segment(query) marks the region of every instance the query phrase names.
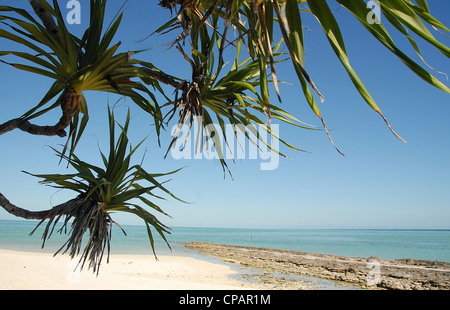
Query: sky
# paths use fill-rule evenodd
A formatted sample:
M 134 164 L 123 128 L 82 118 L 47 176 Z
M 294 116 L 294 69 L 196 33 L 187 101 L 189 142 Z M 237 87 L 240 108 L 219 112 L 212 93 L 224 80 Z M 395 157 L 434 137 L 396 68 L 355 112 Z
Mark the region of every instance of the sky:
M 128 101 L 105 94 L 87 93 L 90 121 L 76 152 L 81 159 L 99 163 L 98 146 L 107 153 L 107 105 L 113 106 L 120 123 L 131 108 L 132 120 L 129 137 L 135 144 L 147 137 L 135 159 L 138 164 L 144 155 L 144 169 L 153 172 L 167 172 L 183 167 L 181 171 L 172 176 L 166 187 L 189 204 L 170 199 L 157 202 L 171 217 L 157 216 L 163 223 L 171 227 L 322 228 L 450 229 L 450 121 L 450 96 L 422 81 L 379 43 L 343 8 L 333 1 L 329 2 L 341 27 L 351 64 L 395 130 L 408 143 L 403 143 L 390 132 L 381 118 L 361 98 L 331 48 L 318 22 L 306 13 L 302 15 L 305 39 L 305 68 L 326 98 L 319 106 L 335 143 L 345 156 L 339 155 L 323 131 L 311 131 L 280 124 L 279 132 L 283 139 L 307 152 L 300 152 L 281 147 L 281 151 L 290 158 L 280 158 L 275 170 L 260 170 L 262 158 L 238 160 L 228 163 L 234 179 L 224 174 L 218 160 L 163 158 L 170 139 L 170 133 L 162 134 L 162 148 L 158 147 L 151 117 Z M 65 164 L 58 165 L 58 159 L 49 146 L 56 147 L 66 142 L 62 138 L 33 136 L 17 130 L 1 135 L 0 170 L 0 191 L 14 204 L 26 209 L 39 210 L 47 209 L 73 197 L 70 192 L 63 192 L 38 183 L 38 179 L 24 173 L 68 173 Z M 166 51 L 167 46 L 160 46 L 173 40 L 177 33 L 145 38 L 170 17 L 170 13 L 157 6 L 155 1 L 130 0 L 127 4 L 122 26 L 115 39 L 122 42 L 121 50 L 150 49 L 138 56 L 172 75 L 190 78 L 189 65 L 175 49 Z M 37 103 L 51 84 L 51 80 L 0 64 L 0 88 L 2 95 L 0 123 L 18 117 Z M 282 107 L 302 121 L 320 127 L 320 121 L 308 107 L 293 71 L 286 62 L 277 66 L 279 78 L 294 85 L 281 84 Z M 422 53 L 428 64 L 437 70 L 450 74 L 450 63 L 447 58 L 417 38 Z M 445 25 L 450 26 L 450 1 L 430 0 L 431 13 Z M 82 12 L 81 24 L 68 27 L 75 33 L 81 33 L 88 22 L 88 1 L 80 1 Z M 392 33 L 393 38 L 414 61 L 421 62 L 405 38 Z M 55 123 L 60 113 L 56 110 L 34 121 L 40 124 Z M 112 217 L 122 224 L 142 224 L 142 220 L 117 214 Z M 120 8 L 120 1 L 110 1 L 109 18 Z M 0 208 L 0 219 L 18 219 Z M 7 41 L 0 40 L 1 51 L 15 47 Z M 436 32 L 436 37 L 449 47 L 450 39 Z M 444 74 L 434 73 L 442 82 L 450 86 Z M 64 1 L 59 1 L 64 12 Z

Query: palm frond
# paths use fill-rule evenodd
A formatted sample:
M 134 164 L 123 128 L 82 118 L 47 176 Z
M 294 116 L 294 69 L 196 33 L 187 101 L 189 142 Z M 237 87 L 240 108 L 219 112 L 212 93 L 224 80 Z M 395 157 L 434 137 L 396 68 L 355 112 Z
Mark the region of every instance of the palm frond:
M 312 14 L 322 27 L 334 52 L 346 71 L 355 88 L 369 107 L 378 113 L 396 137 L 404 141 L 393 129 L 351 64 L 339 25 L 329 5 L 331 1 L 321 0 L 265 0 L 261 1 L 245 0 L 210 1 L 173 1 L 167 0 L 160 2 L 161 6 L 172 9 L 179 7 L 178 15 L 189 19 L 193 26 L 182 30 L 191 32 L 191 40 L 193 49 L 208 43 L 210 39 L 204 35 L 199 36 L 200 44 L 193 37 L 197 38 L 199 33 L 204 33 L 206 28 L 204 17 L 211 16 L 208 24 L 214 34 L 218 33 L 218 18 L 224 22 L 224 30 L 219 36 L 221 44 L 217 46 L 222 58 L 225 42 L 239 49 L 245 43 L 249 57 L 259 60 L 259 88 L 256 93 L 265 105 L 269 126 L 271 121 L 271 111 L 269 103 L 269 90 L 266 70 L 270 69 L 271 81 L 279 101 L 282 102 L 278 84 L 279 77 L 276 71 L 276 57 L 271 52 L 277 39 L 273 29 L 278 26 L 282 39 L 299 81 L 306 101 L 314 113 L 321 121 L 330 141 L 334 144 L 316 101 L 316 95 L 321 101 L 325 99 L 309 74 L 304 62 L 304 54 L 305 44 L 303 34 L 302 15 Z M 426 82 L 448 93 L 450 89 L 430 72 L 417 63 L 394 43 L 384 24 L 389 23 L 402 35 L 406 37 L 425 65 L 433 71 L 441 73 L 427 64 L 420 51 L 418 44 L 409 33 L 414 33 L 447 57 L 450 57 L 450 48 L 435 37 L 430 27 L 440 31 L 450 31 L 447 27 L 431 15 L 427 1 L 420 0 L 415 3 L 409 0 L 377 0 L 383 18 L 372 23 L 368 19 L 371 9 L 364 0 L 336 0 L 338 4 L 350 11 L 367 30 L 410 69 Z M 159 33 L 168 30 L 177 23 L 175 19 L 158 29 Z M 227 38 L 230 25 L 239 36 L 235 39 Z M 209 62 L 209 55 L 203 54 Z
M 62 105 L 61 98 L 64 89 L 71 89 L 81 101 L 72 102 L 73 106 L 68 116 L 72 121 L 69 136 L 71 142 L 65 145 L 73 152 L 89 120 L 88 105 L 85 98 L 82 94 L 86 91 L 104 91 L 129 97 L 141 108 L 153 116 L 158 130 L 161 119 L 155 96 L 146 85 L 154 86 L 158 91 L 162 91 L 155 79 L 150 79 L 142 74 L 138 74 L 139 70 L 131 60 L 131 56 L 142 51 L 118 53 L 119 43 L 111 44 L 124 14 L 120 13 L 104 33 L 103 29 L 106 1 L 92 0 L 90 7 L 90 23 L 82 37 L 78 38 L 70 33 L 65 25 L 65 21 L 57 2 L 53 0 L 53 7 L 45 1 L 40 1 L 43 6 L 53 17 L 57 22 L 60 40 L 55 39 L 41 23 L 35 19 L 25 10 L 8 6 L 0 6 L 0 13 L 10 13 L 0 16 L 0 21 L 7 29 L 0 29 L 0 37 L 29 48 L 30 52 L 8 51 L 0 51 L 0 57 L 8 55 L 14 56 L 25 63 L 12 63 L 1 61 L 22 70 L 52 78 L 55 82 L 42 100 L 36 105 L 21 116 L 25 122 L 44 114 Z M 15 18 L 14 14 L 21 18 Z

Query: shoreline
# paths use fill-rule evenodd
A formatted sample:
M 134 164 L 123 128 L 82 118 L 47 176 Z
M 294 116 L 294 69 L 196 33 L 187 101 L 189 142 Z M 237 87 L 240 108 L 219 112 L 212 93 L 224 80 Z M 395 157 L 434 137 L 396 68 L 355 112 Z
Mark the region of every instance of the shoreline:
M 82 270 L 76 269 L 78 257 L 72 261 L 68 255 L 56 255 L 46 252 L 29 252 L 18 250 L 0 249 L 0 289 L 15 290 L 45 290 L 49 289 L 64 290 L 117 290 L 272 290 L 350 290 L 354 289 L 371 290 L 387 289 L 410 290 L 450 290 L 450 263 L 407 259 L 387 260 L 376 258 L 361 258 L 241 246 L 191 241 L 182 244 L 184 251 L 170 254 L 158 255 L 158 261 L 153 255 L 143 254 L 111 254 L 107 264 L 105 255 L 98 277 L 86 267 Z M 374 284 L 367 283 L 371 279 Z
M 223 261 L 263 270 L 265 274 L 261 275 L 261 281 L 274 282 L 274 273 L 282 275 L 275 279 L 279 284 L 290 289 L 295 288 L 299 281 L 297 277 L 310 277 L 334 281 L 342 285 L 347 285 L 362 289 L 428 290 L 450 290 L 450 263 L 445 262 L 409 259 L 384 260 L 377 257 L 364 258 L 339 256 L 333 255 L 272 249 L 209 243 L 205 242 L 189 242 L 184 244 L 189 249 L 194 249 L 204 254 L 219 258 Z
M 78 258 L 71 260 L 69 256 L 59 254 L 55 256 L 48 252 L 37 252 L 21 250 L 0 249 L 0 290 L 156 290 L 294 290 L 316 290 L 349 289 L 345 286 L 335 285 L 328 281 L 304 277 L 291 283 L 279 280 L 283 278 L 274 274 L 271 280 L 267 281 L 267 274 L 256 269 L 216 258 L 185 247 L 185 251 L 170 255 L 158 255 L 158 261 L 153 255 L 143 254 L 111 254 L 107 264 L 105 255 L 98 277 L 85 267 L 81 270 L 77 268 Z

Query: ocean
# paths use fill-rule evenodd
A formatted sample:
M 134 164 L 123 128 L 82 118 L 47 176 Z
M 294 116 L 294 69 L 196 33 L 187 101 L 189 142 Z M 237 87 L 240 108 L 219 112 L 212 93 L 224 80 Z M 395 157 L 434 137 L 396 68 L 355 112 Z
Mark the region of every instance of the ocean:
M 262 229 L 173 227 L 167 236 L 171 249 L 166 244 L 154 231 L 156 255 L 175 254 L 187 254 L 191 251 L 182 246 L 184 242 L 195 241 L 280 249 L 355 257 L 377 257 L 381 259 L 391 259 L 406 258 L 450 262 L 450 230 L 397 230 L 375 229 Z M 30 232 L 35 228 L 37 221 L 8 220 L 0 220 L 0 248 L 14 250 L 40 252 L 56 252 L 67 239 L 67 235 L 55 232 L 41 249 L 43 227 L 38 229 L 34 235 L 30 236 Z M 111 254 L 153 254 L 145 226 L 126 225 L 121 227 L 127 232 L 126 237 L 118 227 L 114 227 L 111 245 Z

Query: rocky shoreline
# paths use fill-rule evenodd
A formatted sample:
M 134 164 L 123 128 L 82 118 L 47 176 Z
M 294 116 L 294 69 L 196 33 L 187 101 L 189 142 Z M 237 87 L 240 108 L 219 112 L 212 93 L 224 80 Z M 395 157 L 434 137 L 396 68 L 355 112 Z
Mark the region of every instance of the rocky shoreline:
M 268 288 L 279 289 L 305 289 L 309 288 L 300 282 L 295 276 L 316 278 L 335 281 L 355 287 L 365 289 L 425 290 L 450 290 L 450 263 L 444 262 L 408 259 L 385 260 L 375 257 L 365 258 L 349 257 L 263 248 L 217 244 L 202 242 L 189 242 L 184 244 L 188 248 L 197 250 L 202 253 L 216 257 L 224 261 L 254 268 L 264 272 L 253 277 L 259 282 L 266 283 Z

